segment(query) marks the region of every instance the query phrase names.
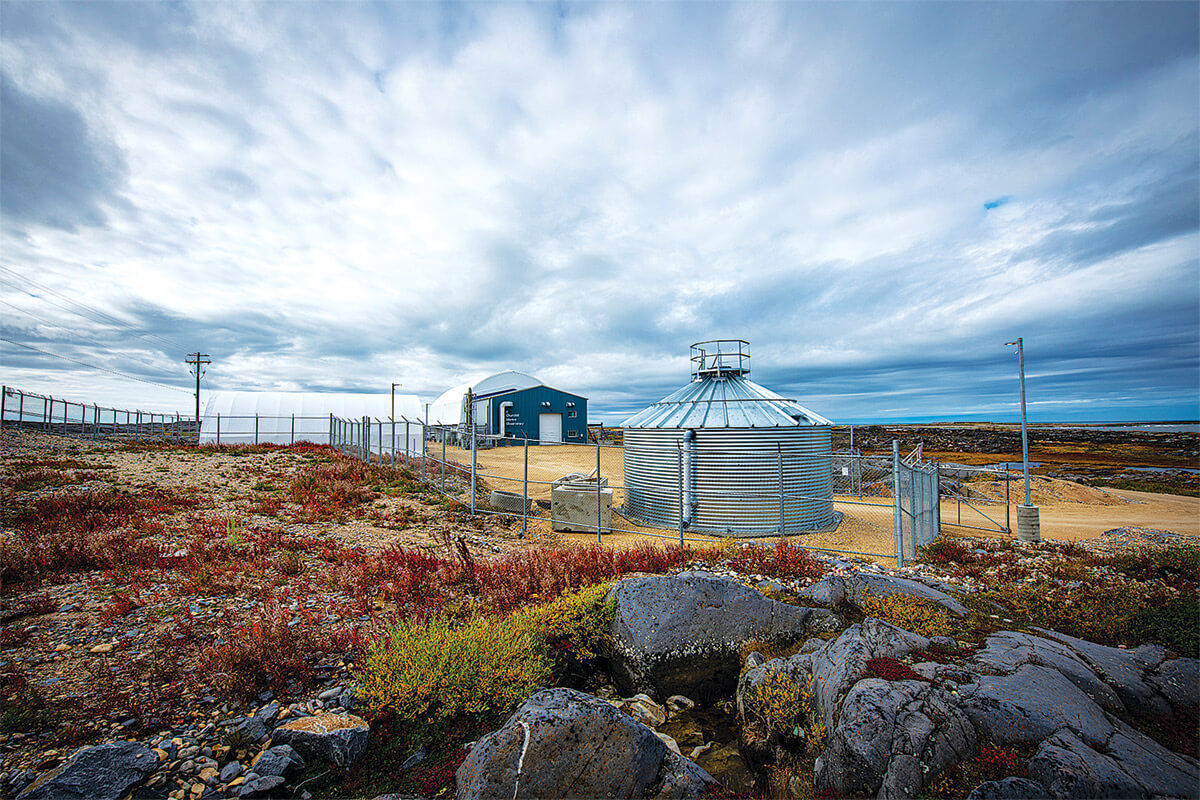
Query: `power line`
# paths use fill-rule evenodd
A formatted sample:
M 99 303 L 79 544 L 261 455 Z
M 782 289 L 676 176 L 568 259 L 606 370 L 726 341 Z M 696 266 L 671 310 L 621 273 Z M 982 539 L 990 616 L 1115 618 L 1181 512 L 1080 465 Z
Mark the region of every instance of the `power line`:
M 58 323 L 53 322 L 1 299 L 0 304 L 3 304 L 13 309 L 45 324 L 66 331 L 74 336 L 85 339 L 80 333 L 64 326 Z M 149 362 L 126 355 L 125 358 L 154 369 L 159 369 L 159 367 Z M 93 340 L 84 340 L 93 346 L 102 348 L 107 346 Z
M 181 344 L 158 335 L 149 333 L 139 333 L 135 327 L 113 315 L 74 299 L 52 288 L 38 282 L 8 267 L 0 265 L 0 271 L 43 291 L 55 295 L 76 308 L 72 309 L 65 308 L 47 298 L 34 295 L 64 310 L 86 317 L 85 311 L 92 314 L 91 320 L 116 326 L 129 331 L 140 338 L 154 340 L 168 349 L 187 349 Z M 23 288 L 9 279 L 0 278 L 0 281 L 19 289 Z
M 172 386 L 126 374 L 109 368 L 99 366 L 74 359 L 47 351 L 0 336 L 0 341 L 6 342 L 13 345 L 89 368 L 105 372 L 132 380 L 190 394 L 191 392 L 176 386 Z

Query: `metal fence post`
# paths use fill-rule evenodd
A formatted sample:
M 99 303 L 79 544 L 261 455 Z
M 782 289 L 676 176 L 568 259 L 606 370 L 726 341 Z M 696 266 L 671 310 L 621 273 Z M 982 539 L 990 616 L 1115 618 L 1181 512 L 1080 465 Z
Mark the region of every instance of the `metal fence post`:
M 410 461 L 411 457 L 410 450 L 410 422 L 406 417 L 405 425 L 404 458 L 405 468 L 409 467 L 411 462 Z
M 217 412 L 216 417 L 216 444 L 219 445 L 220 443 L 220 425 L 221 417 L 220 412 Z
M 259 442 L 259 415 L 256 411 L 254 418 L 254 443 L 256 446 Z
M 49 426 L 48 422 L 51 414 L 53 403 L 53 399 L 51 395 L 49 398 L 49 403 L 43 400 L 43 430 L 49 432 Z
M 782 445 L 777 445 L 779 497 L 779 534 L 782 540 L 786 540 L 785 531 L 785 502 L 783 462 L 782 449 Z
M 684 496 L 683 485 L 684 481 L 683 472 L 683 443 L 681 441 L 677 443 L 678 451 L 678 528 L 680 548 L 684 547 Z
M 391 426 L 391 468 L 395 470 L 395 439 L 396 437 L 395 422 L 394 418 L 389 418 Z
M 528 437 L 523 437 L 523 468 L 524 472 L 523 485 L 522 526 L 521 534 L 519 538 L 525 538 L 527 531 L 527 519 L 530 500 L 528 494 Z
M 601 454 L 599 441 L 597 442 L 596 449 L 596 512 L 597 544 L 601 543 L 602 524 L 601 505 Z
M 471 439 L 471 473 L 470 496 L 470 509 L 473 517 L 476 510 L 476 486 L 477 464 L 477 438 L 474 424 L 472 424 L 470 433 Z
M 1005 478 L 1006 515 L 1006 533 L 1011 534 L 1012 530 L 1010 517 L 1011 511 L 1010 488 L 1010 474 L 1007 465 L 1004 470 Z
M 903 533 L 901 501 L 899 440 L 893 440 L 893 503 L 897 567 L 903 567 Z
M 291 415 L 290 430 L 290 437 L 289 444 L 294 444 L 295 440 L 295 416 L 294 411 Z
M 19 396 L 18 427 L 23 427 L 24 413 L 23 414 L 24 396 L 24 392 L 20 392 Z
M 5 403 L 8 391 L 6 386 L 0 386 L 0 428 L 2 428 L 4 423 L 5 409 Z
M 440 490 L 444 495 L 445 491 L 445 478 L 446 456 L 446 433 L 445 428 L 440 428 L 440 435 L 442 447 L 442 452 L 440 466 Z

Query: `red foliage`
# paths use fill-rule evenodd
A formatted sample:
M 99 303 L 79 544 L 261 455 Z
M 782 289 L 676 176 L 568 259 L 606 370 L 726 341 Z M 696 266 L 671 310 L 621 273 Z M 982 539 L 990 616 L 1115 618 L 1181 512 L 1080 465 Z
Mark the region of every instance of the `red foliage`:
M 936 539 L 923 549 L 921 555 L 922 561 L 932 564 L 963 564 L 972 560 L 972 553 L 958 540 L 944 537 Z
M 306 469 L 294 478 L 289 489 L 290 496 L 299 506 L 294 515 L 296 521 L 306 523 L 344 519 L 363 504 L 380 496 L 370 486 L 391 477 L 390 471 L 377 467 L 372 467 L 350 459 L 339 459 L 333 462 Z
M 99 610 L 99 624 L 103 627 L 107 627 L 114 620 L 125 616 L 142 604 L 123 593 L 116 593 L 111 600 Z
M 267 688 L 281 689 L 291 679 L 302 685 L 312 680 L 313 671 L 308 659 L 323 650 L 307 628 L 299 623 L 289 625 L 289 619 L 276 608 L 268 609 L 262 620 L 257 620 L 248 625 L 235 625 L 227 634 L 226 643 L 210 645 L 202 652 L 199 660 L 202 675 L 225 691 L 245 695 L 254 694 Z
M 422 765 L 412 771 L 411 779 L 420 788 L 422 797 L 432 797 L 444 788 L 449 786 L 454 779 L 457 771 L 468 755 L 468 751 L 464 747 L 459 746 L 445 758 L 427 766 Z
M 776 577 L 796 577 L 817 578 L 826 574 L 827 568 L 805 549 L 782 540 L 773 546 L 749 545 L 742 548 L 739 554 L 729 559 L 729 565 L 739 571 Z
M 868 676 L 890 681 L 916 680 L 920 681 L 931 682 L 928 678 L 920 675 L 904 664 L 894 658 L 884 657 L 869 660 L 866 665 Z

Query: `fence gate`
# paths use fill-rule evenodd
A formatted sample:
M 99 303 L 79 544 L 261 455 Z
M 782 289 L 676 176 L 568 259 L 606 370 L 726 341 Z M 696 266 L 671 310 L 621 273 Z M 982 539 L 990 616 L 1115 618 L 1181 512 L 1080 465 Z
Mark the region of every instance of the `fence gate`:
M 960 464 L 940 464 L 941 524 L 947 528 L 960 528 L 966 531 L 980 531 L 1011 534 L 1011 489 L 1012 477 L 1007 469 L 991 467 L 979 467 Z
M 895 504 L 896 550 L 898 566 L 902 566 L 905 560 L 916 560 L 921 548 L 931 543 L 940 531 L 940 506 L 938 468 L 936 464 L 921 461 L 920 452 L 916 451 L 905 459 L 899 458 L 898 441 L 894 446 L 893 462 L 895 471 Z

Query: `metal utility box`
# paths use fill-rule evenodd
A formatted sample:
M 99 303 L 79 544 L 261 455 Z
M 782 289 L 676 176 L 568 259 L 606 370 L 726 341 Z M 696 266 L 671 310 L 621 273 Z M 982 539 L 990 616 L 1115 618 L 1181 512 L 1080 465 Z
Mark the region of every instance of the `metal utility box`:
M 597 499 L 599 496 L 600 528 L 601 533 L 611 531 L 612 490 L 607 488 L 608 482 L 606 478 L 599 478 L 599 494 L 597 494 L 597 477 L 574 473 L 553 481 L 551 487 L 551 507 L 552 527 L 553 531 L 595 533 L 597 529 Z

